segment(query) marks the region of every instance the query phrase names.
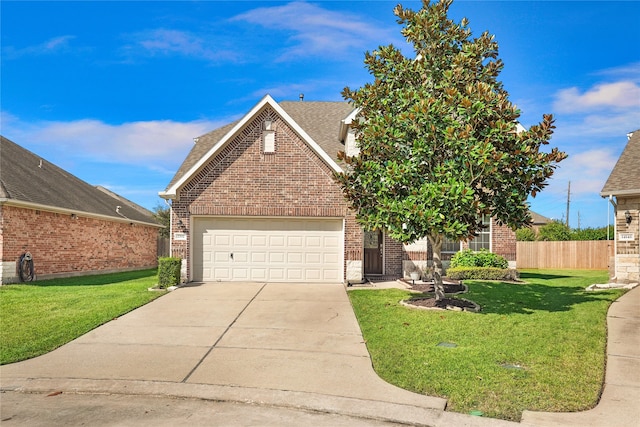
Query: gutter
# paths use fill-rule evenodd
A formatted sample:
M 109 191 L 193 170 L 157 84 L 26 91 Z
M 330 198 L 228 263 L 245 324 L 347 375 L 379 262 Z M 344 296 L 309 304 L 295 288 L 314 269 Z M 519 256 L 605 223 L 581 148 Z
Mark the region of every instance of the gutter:
M 0 205 L 39 210 L 69 215 L 76 215 L 84 217 L 123 223 L 144 225 L 159 228 L 166 228 L 158 223 L 153 223 L 131 219 L 81 211 L 36 203 L 16 200 L 14 199 L 0 198 Z

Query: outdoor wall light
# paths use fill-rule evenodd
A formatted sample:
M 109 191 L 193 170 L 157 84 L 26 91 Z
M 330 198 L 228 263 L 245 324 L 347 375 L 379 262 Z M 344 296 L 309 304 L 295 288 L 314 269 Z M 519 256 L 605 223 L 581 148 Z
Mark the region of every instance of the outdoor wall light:
M 628 210 L 624 212 L 625 218 L 627 225 L 629 225 L 632 221 L 632 216 L 631 214 Z
M 73 219 L 77 219 L 78 218 L 76 214 L 71 214 L 71 218 Z

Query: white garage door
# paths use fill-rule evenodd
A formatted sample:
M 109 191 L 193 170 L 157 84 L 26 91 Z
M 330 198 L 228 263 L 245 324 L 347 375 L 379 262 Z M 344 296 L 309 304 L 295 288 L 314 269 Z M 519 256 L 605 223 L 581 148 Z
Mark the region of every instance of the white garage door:
M 200 281 L 255 281 L 278 282 L 326 282 L 341 283 L 343 279 L 343 219 L 224 218 L 196 217 L 194 221 L 193 252 L 193 279 Z

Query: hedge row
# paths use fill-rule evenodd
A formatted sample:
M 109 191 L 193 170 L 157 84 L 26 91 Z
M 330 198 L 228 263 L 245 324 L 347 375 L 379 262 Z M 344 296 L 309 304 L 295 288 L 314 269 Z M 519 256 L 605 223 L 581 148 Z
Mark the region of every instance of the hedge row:
M 515 281 L 519 279 L 519 274 L 517 270 L 513 269 L 506 269 L 491 267 L 452 267 L 446 270 L 447 277 L 454 280 L 472 279 L 487 280 L 504 280 Z

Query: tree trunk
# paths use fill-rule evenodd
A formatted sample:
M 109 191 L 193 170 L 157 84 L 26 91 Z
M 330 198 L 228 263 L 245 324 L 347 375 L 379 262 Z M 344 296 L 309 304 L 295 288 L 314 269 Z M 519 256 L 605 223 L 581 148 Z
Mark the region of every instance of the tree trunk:
M 436 301 L 440 301 L 444 299 L 445 295 L 444 290 L 442 279 L 443 270 L 441 258 L 441 251 L 443 240 L 443 235 L 429 235 L 428 239 L 432 249 L 434 266 L 433 274 L 434 278 L 434 283 L 435 297 Z

